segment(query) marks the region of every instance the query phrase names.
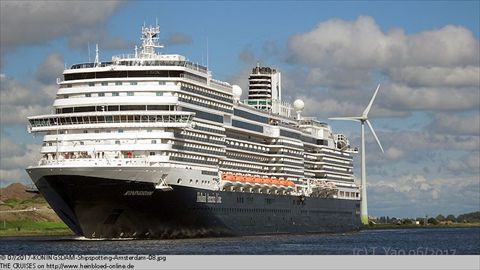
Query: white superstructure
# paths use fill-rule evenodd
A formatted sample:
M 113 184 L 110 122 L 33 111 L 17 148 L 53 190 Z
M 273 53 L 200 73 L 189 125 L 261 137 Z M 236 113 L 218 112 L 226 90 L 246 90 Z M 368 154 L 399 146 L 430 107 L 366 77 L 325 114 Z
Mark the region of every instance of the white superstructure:
M 256 66 L 250 76 L 249 99 L 240 103 L 241 88 L 213 79 L 207 68 L 189 61 L 183 55 L 155 53 L 155 48 L 162 48 L 158 44 L 159 26 L 142 28 L 142 42 L 141 51 L 135 50 L 135 54 L 116 56 L 109 62 L 100 62 L 97 55 L 95 62 L 75 65 L 63 72 L 64 79 L 60 81 L 52 114 L 29 117 L 30 131 L 46 133 L 41 150 L 43 156 L 38 166 L 56 172 L 68 170 L 100 177 L 120 177 L 135 181 L 149 181 L 157 184 L 158 188 L 166 189 L 172 184 L 235 192 L 248 192 L 284 195 L 291 194 L 359 200 L 360 196 L 353 177 L 352 150 L 345 136 L 333 133 L 330 126 L 313 118 L 301 117 L 298 102 L 293 106 L 281 100 L 281 74 L 274 69 Z

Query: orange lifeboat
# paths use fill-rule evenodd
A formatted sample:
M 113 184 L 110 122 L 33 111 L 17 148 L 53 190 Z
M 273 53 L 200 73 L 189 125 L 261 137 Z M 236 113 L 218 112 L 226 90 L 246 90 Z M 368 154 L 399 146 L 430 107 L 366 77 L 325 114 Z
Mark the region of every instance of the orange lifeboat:
M 280 181 L 276 179 L 273 179 L 272 182 L 273 185 L 279 185 Z
M 239 175 L 235 175 L 234 178 L 235 181 L 242 182 L 243 180 L 243 176 Z
M 223 174 L 222 176 L 222 180 L 229 180 L 226 178 L 228 178 L 226 174 Z
M 285 186 L 286 185 L 286 181 L 284 180 L 280 180 L 279 183 L 280 185 Z
M 272 179 L 268 178 L 266 179 L 265 179 L 264 183 L 267 184 L 271 184 L 272 183 Z
M 246 176 L 245 178 L 245 182 L 252 183 L 253 183 L 253 177 L 249 176 Z
M 262 178 L 258 177 L 256 177 L 253 179 L 254 183 L 261 183 L 263 181 Z
M 295 186 L 294 182 L 292 181 L 287 181 L 287 186 L 293 187 L 294 186 Z

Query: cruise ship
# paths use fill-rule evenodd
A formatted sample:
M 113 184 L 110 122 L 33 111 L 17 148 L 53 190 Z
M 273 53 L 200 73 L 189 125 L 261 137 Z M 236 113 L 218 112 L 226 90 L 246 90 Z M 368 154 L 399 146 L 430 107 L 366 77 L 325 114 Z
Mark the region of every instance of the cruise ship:
M 242 90 L 239 86 L 215 79 L 208 68 L 188 60 L 184 55 L 158 53 L 160 29 L 158 25 L 148 26 L 143 25 L 141 38 L 142 44 L 133 54 L 114 56 L 109 62 L 100 62 L 97 46 L 95 62 L 76 64 L 64 70 L 62 79 L 58 79 L 58 89 L 51 114 L 28 117 L 30 133 L 44 133 L 40 159 L 37 164 L 26 169 L 33 182 L 52 208 L 75 234 L 89 238 L 168 238 L 237 235 L 343 232 L 354 231 L 360 228 L 360 187 L 354 182 L 352 154 L 357 152 L 344 135 L 333 132 L 330 126 L 312 117 L 303 117 L 304 101 L 296 100 L 291 104 L 281 100 L 281 74 L 277 69 L 256 65 L 250 73 L 248 91 L 242 101 Z

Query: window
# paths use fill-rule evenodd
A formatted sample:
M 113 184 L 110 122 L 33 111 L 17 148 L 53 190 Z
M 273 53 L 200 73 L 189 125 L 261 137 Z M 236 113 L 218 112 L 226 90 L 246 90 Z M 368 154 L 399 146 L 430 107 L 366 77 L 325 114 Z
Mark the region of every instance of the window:
M 162 96 L 164 94 L 161 92 L 156 92 L 156 96 Z
M 150 156 L 155 156 L 155 152 L 150 152 Z
M 105 93 L 99 93 L 98 96 L 100 97 L 104 97 L 105 95 Z
M 102 87 L 103 86 L 107 86 L 108 84 L 108 82 L 101 82 Z
M 115 85 L 122 85 L 122 82 L 115 82 Z
M 137 82 L 130 82 L 130 85 L 137 85 Z
M 91 87 L 96 86 L 94 85 L 96 84 L 92 82 L 88 84 L 90 88 Z
M 118 139 L 117 141 L 116 139 L 115 144 L 120 145 L 120 141 Z
M 85 97 L 91 97 L 91 94 L 89 93 L 87 93 L 86 92 Z
M 127 96 L 134 96 L 134 92 L 127 92 Z
M 118 92 L 114 92 L 113 91 L 112 96 L 119 96 L 119 93 Z
M 64 95 L 64 96 L 62 97 L 66 99 L 70 97 L 68 95 Z
M 122 129 L 118 129 L 118 133 L 123 133 L 124 130 Z
M 159 81 L 158 84 L 161 85 L 165 85 L 165 82 L 163 81 Z
M 151 140 L 151 144 L 156 144 L 158 142 L 155 140 Z

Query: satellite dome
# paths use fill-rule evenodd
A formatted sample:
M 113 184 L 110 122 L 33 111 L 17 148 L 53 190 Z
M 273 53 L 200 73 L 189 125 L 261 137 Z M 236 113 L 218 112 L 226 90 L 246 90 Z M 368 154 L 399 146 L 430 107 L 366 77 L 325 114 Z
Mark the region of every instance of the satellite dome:
M 237 85 L 233 85 L 232 87 L 232 91 L 234 99 L 239 100 L 241 96 L 243 91 L 242 91 L 241 87 Z
M 294 101 L 293 106 L 296 112 L 297 111 L 303 111 L 303 110 L 305 106 L 304 102 L 300 99 L 298 99 Z

